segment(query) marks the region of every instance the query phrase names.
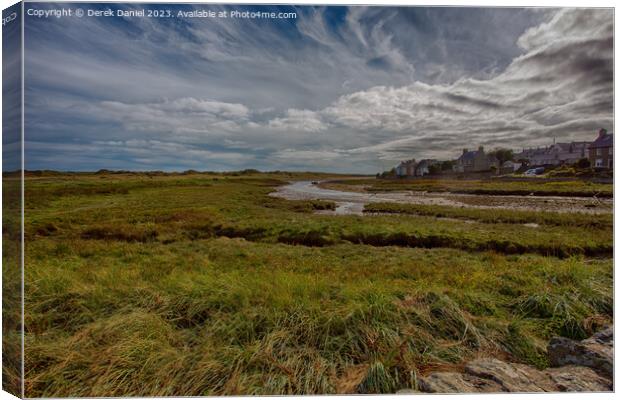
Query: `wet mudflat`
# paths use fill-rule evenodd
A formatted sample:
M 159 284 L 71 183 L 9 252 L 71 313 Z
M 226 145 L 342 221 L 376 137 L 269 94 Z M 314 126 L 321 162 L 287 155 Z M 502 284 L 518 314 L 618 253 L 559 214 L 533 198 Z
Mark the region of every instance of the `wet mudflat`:
M 483 195 L 411 191 L 380 193 L 370 193 L 355 189 L 355 191 L 344 191 L 323 188 L 318 184 L 307 181 L 297 181 L 279 188 L 270 195 L 291 200 L 325 200 L 337 202 L 337 209 L 317 211 L 322 214 L 343 215 L 363 215 L 364 204 L 389 202 L 405 204 L 449 206 L 467 208 L 492 209 L 496 208 L 529 211 L 574 212 L 600 214 L 613 212 L 613 199 L 607 199 L 576 197 L 553 196 Z

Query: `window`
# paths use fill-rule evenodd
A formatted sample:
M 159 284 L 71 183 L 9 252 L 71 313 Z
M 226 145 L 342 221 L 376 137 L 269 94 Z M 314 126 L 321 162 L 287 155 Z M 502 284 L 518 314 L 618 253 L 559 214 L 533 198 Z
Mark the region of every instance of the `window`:
M 595 163 L 595 167 L 603 167 L 603 160 L 601 159 L 596 159 Z
M 610 156 L 613 155 L 613 147 L 609 147 L 608 149 L 608 153 Z
M 596 154 L 597 156 L 601 156 L 602 154 L 602 149 L 600 148 L 596 148 Z

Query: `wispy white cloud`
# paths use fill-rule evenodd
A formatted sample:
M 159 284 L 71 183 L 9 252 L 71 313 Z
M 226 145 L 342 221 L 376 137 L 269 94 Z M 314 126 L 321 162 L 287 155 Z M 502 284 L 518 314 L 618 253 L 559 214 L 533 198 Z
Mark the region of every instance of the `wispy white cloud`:
M 286 111 L 286 115 L 282 117 L 278 117 L 273 119 L 268 122 L 268 127 L 275 130 L 292 131 L 318 132 L 327 129 L 320 116 L 317 112 L 307 110 L 290 109 Z
M 591 138 L 598 127 L 612 127 L 613 59 L 613 21 L 608 10 L 563 10 L 553 17 L 551 21 L 524 33 L 518 40 L 528 51 L 514 60 L 503 72 L 492 78 L 484 80 L 465 78 L 448 85 L 434 85 L 417 82 L 403 87 L 390 87 L 380 86 L 343 96 L 321 112 L 327 120 L 360 131 L 394 132 L 394 137 L 373 146 L 361 147 L 368 150 L 390 151 L 396 156 L 405 157 L 409 155 L 436 157 L 450 157 L 456 149 L 473 143 L 491 146 L 507 146 L 515 148 L 525 145 L 548 144 L 555 135 L 565 140 Z
M 99 19 L 70 19 L 62 22 L 29 20 L 26 61 L 28 122 L 29 158 L 33 168 L 158 168 L 232 169 L 245 167 L 372 172 L 400 159 L 414 157 L 451 157 L 462 147 L 477 145 L 514 147 L 549 143 L 553 135 L 562 140 L 589 139 L 597 127 L 612 125 L 613 61 L 613 20 L 611 10 L 444 9 L 371 7 L 299 7 L 297 21 L 262 21 L 190 20 L 167 23 L 146 19 L 127 19 L 121 24 Z

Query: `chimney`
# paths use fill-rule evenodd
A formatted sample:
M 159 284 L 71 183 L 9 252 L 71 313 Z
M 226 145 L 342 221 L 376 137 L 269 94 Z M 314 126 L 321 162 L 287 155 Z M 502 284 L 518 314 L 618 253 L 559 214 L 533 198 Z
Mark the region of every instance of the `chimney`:
M 468 149 L 466 148 L 463 149 L 463 154 L 466 154 L 468 151 Z
M 479 152 L 483 152 L 484 151 L 484 147 L 483 146 L 479 146 L 478 150 Z
M 598 138 L 602 138 L 603 137 L 607 134 L 607 130 L 602 128 L 601 128 L 598 133 Z

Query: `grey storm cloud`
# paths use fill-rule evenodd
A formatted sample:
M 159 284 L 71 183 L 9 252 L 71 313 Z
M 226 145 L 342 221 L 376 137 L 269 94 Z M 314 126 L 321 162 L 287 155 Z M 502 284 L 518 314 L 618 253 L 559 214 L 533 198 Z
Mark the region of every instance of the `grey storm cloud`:
M 427 85 L 419 82 L 403 87 L 377 87 L 342 97 L 325 111 L 333 120 L 360 129 L 366 127 L 404 133 L 390 145 L 382 144 L 380 148 L 384 156 L 392 158 L 394 153 L 405 157 L 413 152 L 418 156 L 450 157 L 456 149 L 471 143 L 518 148 L 524 144 L 535 145 L 548 144 L 555 135 L 563 140 L 590 139 L 598 127 L 611 127 L 613 122 L 613 20 L 607 10 L 561 10 L 550 21 L 525 32 L 517 42 L 527 51 L 512 61 L 505 71 L 490 79 L 480 80 L 465 78 L 448 85 Z M 443 137 L 441 147 L 433 151 L 432 143 L 437 141 L 439 136 Z M 369 151 L 377 151 L 371 146 Z
M 447 9 L 409 9 L 378 7 L 350 7 L 340 24 L 330 23 L 329 8 L 301 8 L 296 24 L 284 26 L 217 20 L 166 27 L 147 19 L 134 22 L 129 33 L 95 21 L 78 20 L 56 33 L 55 43 L 43 37 L 51 27 L 32 23 L 42 36 L 27 47 L 27 108 L 39 111 L 27 123 L 27 150 L 33 167 L 68 169 L 120 168 L 135 169 L 234 169 L 241 168 L 282 169 L 314 169 L 345 172 L 376 172 L 404 158 L 455 158 L 463 146 L 512 147 L 547 145 L 553 140 L 590 140 L 599 127 L 613 127 L 613 12 L 605 9 L 465 9 L 461 14 Z M 121 51 L 110 43 L 123 43 Z

